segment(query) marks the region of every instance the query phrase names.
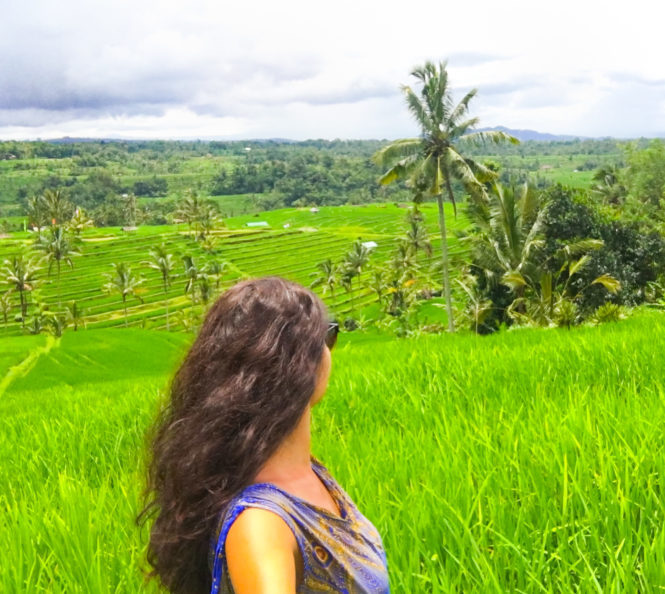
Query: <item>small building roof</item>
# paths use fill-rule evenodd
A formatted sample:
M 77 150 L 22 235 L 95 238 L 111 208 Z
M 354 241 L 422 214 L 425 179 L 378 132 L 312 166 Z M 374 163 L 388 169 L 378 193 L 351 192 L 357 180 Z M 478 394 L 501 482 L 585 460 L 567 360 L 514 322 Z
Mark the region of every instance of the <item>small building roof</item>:
M 267 227 L 268 223 L 265 221 L 257 221 L 255 222 L 248 222 L 247 221 L 246 226 L 251 227 Z

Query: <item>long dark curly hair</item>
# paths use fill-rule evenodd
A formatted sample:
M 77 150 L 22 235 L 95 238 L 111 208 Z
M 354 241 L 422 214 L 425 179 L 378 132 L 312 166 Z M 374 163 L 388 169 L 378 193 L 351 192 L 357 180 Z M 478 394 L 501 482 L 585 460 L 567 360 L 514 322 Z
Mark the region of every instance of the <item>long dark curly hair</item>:
M 141 526 L 153 519 L 147 555 L 152 570 L 150 574 L 174 594 L 201 594 L 209 592 L 211 587 L 208 553 L 219 519 L 232 497 L 250 483 L 258 471 L 297 424 L 305 410 L 314 391 L 328 327 L 328 311 L 316 293 L 276 275 L 239 282 L 222 294 L 209 310 L 198 335 L 171 381 L 169 401 L 160 414 L 151 433 L 144 509 L 136 519 Z

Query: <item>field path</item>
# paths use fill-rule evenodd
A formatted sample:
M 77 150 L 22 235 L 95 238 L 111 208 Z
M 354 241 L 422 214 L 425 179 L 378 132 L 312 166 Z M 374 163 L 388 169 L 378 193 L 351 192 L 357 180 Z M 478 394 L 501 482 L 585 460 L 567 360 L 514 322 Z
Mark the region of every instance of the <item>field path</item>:
M 34 349 L 19 363 L 9 368 L 8 372 L 0 381 L 0 397 L 2 397 L 9 386 L 16 378 L 25 376 L 35 365 L 40 357 L 46 354 L 56 347 L 60 344 L 60 338 L 56 338 L 48 334 L 46 339 L 46 343 L 42 346 Z

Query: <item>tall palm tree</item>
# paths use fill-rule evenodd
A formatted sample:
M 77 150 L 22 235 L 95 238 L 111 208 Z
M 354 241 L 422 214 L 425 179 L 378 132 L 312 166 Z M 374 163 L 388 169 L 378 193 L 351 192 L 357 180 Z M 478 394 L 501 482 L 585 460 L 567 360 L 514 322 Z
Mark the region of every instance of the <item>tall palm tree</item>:
M 78 238 L 83 230 L 94 226 L 94 222 L 87 214 L 83 208 L 76 207 L 74 214 L 67 224 L 67 228 Z
M 44 208 L 52 225 L 57 226 L 61 225 L 71 218 L 73 210 L 73 204 L 68 201 L 63 193 L 59 190 L 46 189 L 41 197 Z
M 74 331 L 77 331 L 79 325 L 83 324 L 85 325 L 84 319 L 85 311 L 78 304 L 76 300 L 72 300 L 66 307 L 66 313 L 67 321 L 71 323 L 74 327 Z
M 4 328 L 5 332 L 7 331 L 8 317 L 11 312 L 12 308 L 11 295 L 9 291 L 5 291 L 0 297 L 0 313 L 3 318 Z
M 384 185 L 399 179 L 405 179 L 418 195 L 427 194 L 437 198 L 442 247 L 443 284 L 447 306 L 449 330 L 454 331 L 451 297 L 445 216 L 443 205 L 444 190 L 456 213 L 456 204 L 452 183 L 455 179 L 461 181 L 468 191 L 481 195 L 485 192 L 483 183 L 495 178 L 496 174 L 489 168 L 463 154 L 467 147 L 484 143 L 508 141 L 518 143 L 517 139 L 501 131 L 471 131 L 478 123 L 478 118 L 467 118 L 469 102 L 478 93 L 476 89 L 469 91 L 456 106 L 449 85 L 446 62 L 441 62 L 438 66 L 428 61 L 422 66 L 415 68 L 411 73 L 422 87 L 418 95 L 407 85 L 402 86 L 408 108 L 421 129 L 421 135 L 416 138 L 398 140 L 378 151 L 373 158 L 378 165 L 389 168 L 379 181 Z
M 70 266 L 73 270 L 73 262 L 71 258 L 73 256 L 81 255 L 80 252 L 75 251 L 72 244 L 69 240 L 63 227 L 57 226 L 50 228 L 50 234 L 46 237 L 40 237 L 35 244 L 35 248 L 45 252 L 48 265 L 48 276 L 50 277 L 53 264 L 56 263 L 57 272 L 58 307 L 61 307 L 61 286 L 60 282 L 61 270 L 61 263 L 64 262 Z
M 369 261 L 370 255 L 370 251 L 360 240 L 356 240 L 353 244 L 352 248 L 345 256 L 342 266 L 344 270 L 343 277 L 348 277 L 349 288 L 348 291 L 351 292 L 353 287 L 353 280 L 356 276 L 360 277 L 363 269 Z
M 165 299 L 166 317 L 166 326 L 168 332 L 170 330 L 169 319 L 169 306 L 168 291 L 171 285 L 171 276 L 173 272 L 173 267 L 174 263 L 172 254 L 168 253 L 169 252 L 164 244 L 154 247 L 150 251 L 151 260 L 142 262 L 145 265 L 160 272 Z
M 227 270 L 229 265 L 228 261 L 221 260 L 223 261 L 213 260 L 206 265 L 206 271 L 215 277 L 215 287 L 218 292 L 219 290 L 221 281 L 224 274 Z
M 35 196 L 28 199 L 27 209 L 28 211 L 29 222 L 37 227 L 38 237 L 41 237 L 41 228 L 47 226 L 50 220 L 41 196 Z
M 407 214 L 407 222 L 408 226 L 406 234 L 406 240 L 413 250 L 416 257 L 419 250 L 423 250 L 429 258 L 432 254 L 432 248 L 428 233 L 423 221 L 422 215 L 415 205 L 413 211 L 410 210 Z
M 197 222 L 202 212 L 202 204 L 195 190 L 188 189 L 183 197 L 178 204 L 174 216 L 174 222 L 186 222 L 191 234 L 192 224 Z
M 143 283 L 145 279 L 136 277 L 132 272 L 130 266 L 124 262 L 114 263 L 111 264 L 113 268 L 113 272 L 105 275 L 107 282 L 103 288 L 109 293 L 119 293 L 122 297 L 124 312 L 125 326 L 127 326 L 127 296 L 135 296 L 143 304 L 143 300 L 139 292 L 139 286 Z
M 36 285 L 36 281 L 35 277 L 39 267 L 37 261 L 23 253 L 19 253 L 4 261 L 3 266 L 0 270 L 0 278 L 2 278 L 4 283 L 11 286 L 11 290 L 19 293 L 22 327 L 25 328 L 25 321 L 27 310 L 27 305 L 26 294 L 33 290 Z
M 323 292 L 330 291 L 333 303 L 335 299 L 335 288 L 339 281 L 339 275 L 340 271 L 338 266 L 329 258 L 317 264 L 318 272 L 314 272 L 311 276 L 317 274 L 316 278 L 312 282 L 309 287 L 313 288 L 319 286 L 323 286 Z
M 185 272 L 185 288 L 184 292 L 191 295 L 192 302 L 193 306 L 196 302 L 196 291 L 198 278 L 201 272 L 196 265 L 191 255 L 185 255 L 182 259 L 184 264 Z

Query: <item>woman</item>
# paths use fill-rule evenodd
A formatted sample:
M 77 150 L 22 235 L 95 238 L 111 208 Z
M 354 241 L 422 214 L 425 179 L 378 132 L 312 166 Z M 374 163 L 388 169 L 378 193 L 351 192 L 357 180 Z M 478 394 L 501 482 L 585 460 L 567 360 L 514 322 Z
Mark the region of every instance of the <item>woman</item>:
M 147 556 L 161 582 L 174 594 L 288 594 L 316 592 L 384 593 L 389 591 L 386 559 L 379 534 L 323 466 L 310 453 L 310 411 L 326 391 L 338 326 L 329 322 L 326 307 L 318 296 L 301 285 L 273 276 L 239 282 L 223 294 L 210 309 L 199 333 L 172 381 L 170 402 L 156 426 L 148 482 L 149 503 L 138 519 L 143 522 L 155 514 Z

